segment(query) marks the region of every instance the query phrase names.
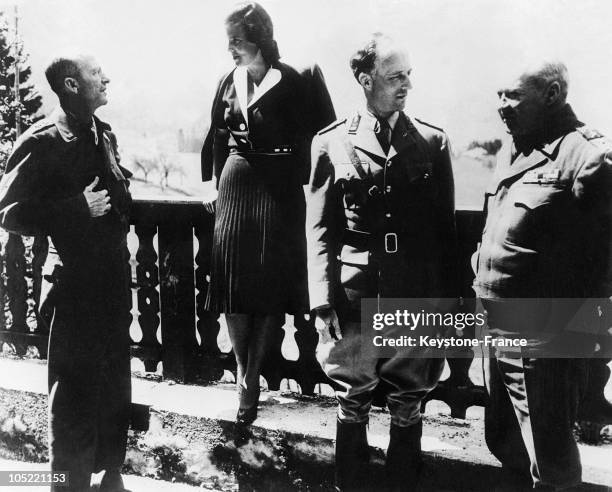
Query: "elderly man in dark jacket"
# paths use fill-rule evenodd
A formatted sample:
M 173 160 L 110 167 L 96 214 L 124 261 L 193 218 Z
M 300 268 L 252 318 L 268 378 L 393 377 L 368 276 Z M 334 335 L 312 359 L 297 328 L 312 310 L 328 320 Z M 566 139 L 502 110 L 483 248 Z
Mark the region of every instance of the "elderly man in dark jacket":
M 80 56 L 73 58 L 58 58 L 46 70 L 47 78 L 61 105 L 47 118 L 35 124 L 17 142 L 0 185 L 0 225 L 9 231 L 25 235 L 47 235 L 50 240 L 49 254 L 43 272 L 45 283 L 41 300 L 51 314 L 48 364 L 50 455 L 52 472 L 69 472 L 69 486 L 57 490 L 88 490 L 92 473 L 105 470 L 100 490 L 124 490 L 119 469 L 124 461 L 131 393 L 129 357 L 129 320 L 130 298 L 127 238 L 130 197 L 127 178 L 131 174 L 119 165 L 116 139 L 109 126 L 94 116 L 95 109 L 107 103 L 106 88 L 109 80 L 92 57 Z

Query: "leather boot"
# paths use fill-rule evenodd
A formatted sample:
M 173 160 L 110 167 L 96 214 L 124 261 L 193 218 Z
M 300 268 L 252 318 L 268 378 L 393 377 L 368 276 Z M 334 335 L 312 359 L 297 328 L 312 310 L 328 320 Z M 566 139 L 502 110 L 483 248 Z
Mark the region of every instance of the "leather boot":
M 580 405 L 578 415 L 578 420 L 582 422 L 604 425 L 612 424 L 612 403 L 605 398 L 604 391 L 610 377 L 610 370 L 608 366 L 609 359 L 594 358 L 589 361 L 588 382 L 584 391 L 583 400 Z
M 337 426 L 335 452 L 335 482 L 336 490 L 344 492 L 348 491 L 365 490 L 364 478 L 366 475 L 366 469 L 370 458 L 370 454 L 367 439 L 366 423 L 344 423 L 337 420 Z
M 412 491 L 416 490 L 422 466 L 421 448 L 422 422 L 406 427 L 400 427 L 392 424 L 390 431 L 390 441 L 387 453 L 386 462 L 386 473 L 388 484 L 388 490 L 393 491 Z
M 125 489 L 121 474 L 119 469 L 109 469 L 105 471 L 99 487 L 99 492 L 130 492 L 126 489 Z

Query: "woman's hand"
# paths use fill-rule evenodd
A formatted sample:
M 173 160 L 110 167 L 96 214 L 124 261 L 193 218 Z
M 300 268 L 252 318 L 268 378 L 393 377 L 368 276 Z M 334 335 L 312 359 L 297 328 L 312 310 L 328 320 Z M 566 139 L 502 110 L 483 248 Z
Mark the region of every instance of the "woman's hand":
M 211 214 L 214 214 L 216 209 L 216 202 L 218 195 L 217 191 L 215 189 L 209 196 L 208 195 L 204 201 L 203 199 L 203 204 L 206 211 Z

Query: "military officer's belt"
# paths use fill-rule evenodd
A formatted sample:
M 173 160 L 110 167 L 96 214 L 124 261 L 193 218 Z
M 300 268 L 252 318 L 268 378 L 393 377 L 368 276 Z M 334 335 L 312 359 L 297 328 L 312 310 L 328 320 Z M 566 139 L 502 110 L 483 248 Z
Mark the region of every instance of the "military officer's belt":
M 374 252 L 397 253 L 399 244 L 398 234 L 394 232 L 388 232 L 383 235 L 379 234 L 374 235 L 368 232 L 358 231 L 351 229 L 345 229 L 342 240 L 343 244 L 349 245 L 361 250 Z

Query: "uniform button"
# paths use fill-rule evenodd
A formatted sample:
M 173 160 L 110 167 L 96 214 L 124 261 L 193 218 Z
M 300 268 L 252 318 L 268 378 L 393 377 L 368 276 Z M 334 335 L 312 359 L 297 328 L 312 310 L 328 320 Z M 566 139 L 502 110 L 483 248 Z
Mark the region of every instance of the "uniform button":
M 387 213 L 384 215 L 388 218 L 391 218 L 391 213 Z
M 240 130 L 244 130 L 246 129 L 246 125 L 243 123 L 242 122 L 239 126 Z
M 389 193 L 390 193 L 392 188 L 391 187 L 389 184 L 387 187 L 386 185 L 386 192 Z
M 392 162 L 391 161 L 387 161 L 386 163 L 387 167 L 391 167 L 392 166 Z

